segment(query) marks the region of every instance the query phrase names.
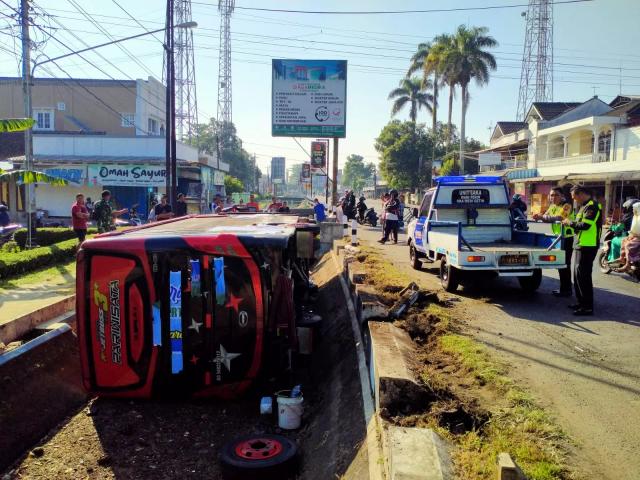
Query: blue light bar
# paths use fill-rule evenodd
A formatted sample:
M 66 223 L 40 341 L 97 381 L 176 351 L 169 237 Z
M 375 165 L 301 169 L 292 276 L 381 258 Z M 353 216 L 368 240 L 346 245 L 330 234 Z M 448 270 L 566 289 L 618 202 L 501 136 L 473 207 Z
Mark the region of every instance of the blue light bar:
M 496 176 L 483 176 L 469 175 L 463 176 L 445 176 L 437 177 L 433 180 L 439 185 L 454 184 L 464 184 L 468 183 L 473 184 L 499 184 L 503 183 L 503 178 Z

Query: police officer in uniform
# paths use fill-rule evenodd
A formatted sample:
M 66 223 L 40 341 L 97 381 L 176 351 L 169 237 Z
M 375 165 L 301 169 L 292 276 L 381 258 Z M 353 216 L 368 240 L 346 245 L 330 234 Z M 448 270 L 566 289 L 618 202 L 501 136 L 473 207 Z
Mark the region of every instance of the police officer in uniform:
M 571 203 L 567 202 L 560 187 L 554 187 L 549 194 L 551 204 L 544 214 L 534 214 L 532 219 L 548 223 L 552 223 L 551 228 L 553 233 L 557 236 L 563 233 L 563 250 L 565 251 L 566 267 L 558 270 L 560 281 L 560 289 L 552 291 L 553 295 L 559 297 L 570 297 L 572 294 L 571 271 L 571 262 L 573 253 L 574 233 L 572 227 L 564 227 L 558 223 L 566 219 L 575 220 Z
M 599 246 L 602 227 L 602 207 L 592 196 L 588 190 L 580 186 L 574 186 L 571 190 L 572 198 L 580 208 L 576 216 L 575 220 L 565 219 L 562 224 L 573 228 L 576 233 L 574 248 L 576 254 L 574 266 L 574 281 L 577 304 L 569 306 L 574 310 L 574 316 L 588 316 L 593 315 L 593 292 L 592 271 L 593 263 L 596 257 Z

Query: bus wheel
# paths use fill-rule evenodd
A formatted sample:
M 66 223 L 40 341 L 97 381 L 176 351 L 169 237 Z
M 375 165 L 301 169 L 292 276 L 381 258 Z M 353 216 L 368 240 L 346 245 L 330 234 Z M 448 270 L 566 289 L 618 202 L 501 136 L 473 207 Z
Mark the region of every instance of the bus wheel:
M 522 290 L 526 292 L 535 292 L 539 287 L 541 283 L 542 279 L 542 269 L 534 269 L 532 276 L 526 277 L 518 277 L 519 282 Z
M 455 292 L 459 286 L 460 280 L 460 273 L 458 269 L 449 265 L 445 256 L 443 256 L 441 260 L 440 267 L 440 279 L 442 287 L 448 292 Z

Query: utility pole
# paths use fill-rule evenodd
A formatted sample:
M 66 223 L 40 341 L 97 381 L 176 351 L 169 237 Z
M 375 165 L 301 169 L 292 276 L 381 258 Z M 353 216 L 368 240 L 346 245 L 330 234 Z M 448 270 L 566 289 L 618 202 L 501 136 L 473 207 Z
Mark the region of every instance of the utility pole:
M 174 0 L 167 0 L 165 45 L 166 67 L 166 114 L 165 118 L 166 128 L 165 148 L 166 162 L 165 166 L 166 172 L 166 194 L 168 195 L 171 206 L 175 209 L 177 197 L 177 168 L 176 145 L 175 120 L 175 77 L 174 54 Z
M 31 60 L 30 51 L 31 45 L 29 27 L 29 9 L 28 0 L 21 0 L 21 7 L 20 11 L 21 15 L 22 49 L 22 71 L 24 114 L 25 118 L 32 118 L 32 97 Z M 33 216 L 35 208 L 35 186 L 31 183 L 24 185 L 27 216 L 27 228 L 28 232 L 27 237 L 26 247 L 31 249 L 34 224 L 33 220 Z M 32 128 L 25 129 L 25 155 L 24 170 L 33 170 L 33 141 Z
M 337 205 L 338 197 L 337 186 L 338 180 L 337 182 L 338 172 L 338 144 L 339 140 L 336 136 L 333 140 L 333 173 L 332 196 L 332 203 L 335 207 Z

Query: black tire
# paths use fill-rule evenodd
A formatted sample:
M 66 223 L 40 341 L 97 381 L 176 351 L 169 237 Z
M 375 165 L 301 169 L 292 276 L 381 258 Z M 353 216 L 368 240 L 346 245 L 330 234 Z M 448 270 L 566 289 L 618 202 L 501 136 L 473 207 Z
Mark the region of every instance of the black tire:
M 518 277 L 518 279 L 521 289 L 526 292 L 535 292 L 539 287 L 541 283 L 542 279 L 542 269 L 535 269 L 532 276 L 526 277 Z
M 231 480 L 241 480 L 286 479 L 291 478 L 297 471 L 297 447 L 295 443 L 283 436 L 268 434 L 254 434 L 239 437 L 225 444 L 220 451 L 219 457 L 223 478 Z
M 412 268 L 416 270 L 421 270 L 422 266 L 422 262 L 420 259 L 419 255 L 414 246 L 412 243 L 409 247 L 410 261 Z
M 450 266 L 447 261 L 445 256 L 441 257 L 440 270 L 440 279 L 442 287 L 448 292 L 452 293 L 456 291 L 459 285 L 460 281 L 460 271 L 454 267 Z
M 600 250 L 597 260 L 600 270 L 603 274 L 607 274 L 611 273 L 612 269 L 608 262 L 608 252 L 603 251 L 605 250 Z

